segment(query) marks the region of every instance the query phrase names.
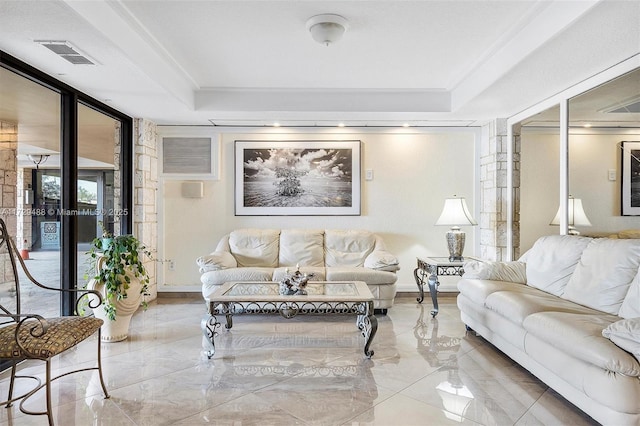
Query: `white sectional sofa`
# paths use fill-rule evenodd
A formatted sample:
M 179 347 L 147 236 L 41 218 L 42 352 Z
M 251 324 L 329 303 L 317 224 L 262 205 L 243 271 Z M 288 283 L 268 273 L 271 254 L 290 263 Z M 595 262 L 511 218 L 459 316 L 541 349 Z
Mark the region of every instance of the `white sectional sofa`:
M 465 273 L 458 285 L 460 292 L 457 302 L 464 323 L 600 423 L 607 425 L 640 425 L 640 276 L 638 272 L 640 261 L 640 240 L 595 239 L 577 236 L 548 236 L 540 238 L 518 262 L 488 262 L 470 261 L 465 264 Z
M 386 250 L 383 239 L 372 232 L 361 230 L 259 229 L 239 229 L 232 232 L 221 239 L 213 253 L 199 257 L 196 261 L 200 269 L 203 297 L 208 297 L 221 284 L 232 281 L 279 281 L 288 269 L 292 272 L 298 265 L 301 273 L 314 273 L 312 280 L 319 281 L 365 281 L 374 296 L 374 308 L 383 312 L 393 305 L 396 292 L 396 271 L 400 269 L 397 258 Z

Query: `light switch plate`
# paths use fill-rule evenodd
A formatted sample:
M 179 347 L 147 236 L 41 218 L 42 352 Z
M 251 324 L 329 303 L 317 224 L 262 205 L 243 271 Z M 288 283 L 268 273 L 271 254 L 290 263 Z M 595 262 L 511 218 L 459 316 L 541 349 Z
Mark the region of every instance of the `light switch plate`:
M 366 169 L 365 174 L 365 178 L 368 182 L 369 181 L 373 180 L 373 170 L 371 169 Z
M 611 181 L 616 181 L 617 177 L 617 173 L 616 169 L 609 169 L 608 172 L 608 180 Z

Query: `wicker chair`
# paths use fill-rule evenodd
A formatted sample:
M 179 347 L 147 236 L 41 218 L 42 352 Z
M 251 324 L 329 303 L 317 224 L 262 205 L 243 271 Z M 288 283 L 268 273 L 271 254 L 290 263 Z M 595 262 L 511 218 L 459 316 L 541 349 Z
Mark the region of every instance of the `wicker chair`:
M 76 300 L 79 301 L 89 293 L 95 294 L 99 303 L 91 308 L 97 307 L 102 301 L 101 295 L 96 291 L 77 289 L 58 289 L 45 286 L 36 281 L 28 271 L 12 239 L 8 234 L 5 222 L 0 218 L 0 359 L 10 362 L 11 374 L 7 401 L 0 402 L 0 406 L 5 405 L 9 407 L 16 401 L 20 400 L 19 408 L 23 413 L 31 415 L 47 415 L 49 424 L 54 425 L 52 412 L 51 383 L 58 378 L 81 371 L 98 370 L 100 381 L 105 398 L 109 397 L 103 378 L 101 360 L 100 328 L 103 321 L 93 317 L 70 316 L 51 318 L 44 318 L 36 313 L 23 313 L 21 309 L 20 286 L 16 260 L 21 265 L 26 276 L 32 284 L 38 287 L 37 292 L 51 291 L 62 292 L 72 292 L 77 294 Z M 72 370 L 54 377 L 51 376 L 51 359 L 76 345 L 94 334 L 97 331 L 97 366 Z M 21 361 L 33 359 L 44 361 L 46 370 L 44 384 L 37 376 L 17 375 L 18 365 Z M 44 386 L 46 395 L 46 411 L 31 411 L 24 408 L 24 403 Z M 36 383 L 34 388 L 14 398 L 15 379 L 33 379 Z M 76 312 L 79 305 L 76 301 Z

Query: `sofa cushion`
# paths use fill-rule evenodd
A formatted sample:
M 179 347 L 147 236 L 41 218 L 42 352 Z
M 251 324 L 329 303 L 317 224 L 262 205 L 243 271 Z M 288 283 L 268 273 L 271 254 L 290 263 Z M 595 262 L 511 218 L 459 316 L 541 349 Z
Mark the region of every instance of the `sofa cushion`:
M 525 285 L 504 281 L 466 278 L 466 271 L 462 279 L 458 281 L 457 287 L 461 294 L 463 294 L 470 299 L 479 304 L 484 305 L 487 297 L 495 292 L 506 290 L 513 291 L 522 291 L 531 292 L 538 291 L 533 288 Z
M 557 296 L 562 295 L 569 280 L 574 271 L 582 253 L 591 240 L 590 238 L 577 236 L 559 235 L 540 237 L 531 249 L 525 253 L 520 260 L 526 262 L 527 284 Z
M 325 230 L 325 265 L 328 267 L 342 266 L 363 267 L 366 257 L 374 250 L 375 244 L 375 235 L 369 231 L 359 230 Z
M 230 233 L 229 240 L 229 244 L 232 254 L 237 261 L 239 267 L 277 267 L 279 256 L 279 230 L 263 229 L 240 229 Z
M 464 278 L 495 280 L 526 284 L 526 263 L 518 261 L 508 262 L 477 260 L 467 260 L 464 264 Z
M 552 311 L 557 312 L 566 312 L 582 314 L 599 314 L 599 312 L 589 308 L 579 305 L 542 291 L 526 286 L 522 286 L 522 291 L 498 291 L 491 294 L 485 299 L 485 306 L 508 320 L 517 324 L 521 324 L 529 315 L 540 312 Z
M 280 231 L 279 254 L 279 266 L 292 267 L 298 265 L 303 266 L 320 267 L 324 267 L 324 230 L 291 229 L 284 229 Z
M 273 274 L 273 268 L 245 267 L 238 267 L 240 268 L 235 268 L 212 271 L 206 272 L 201 275 L 202 289 L 202 293 L 205 298 L 221 285 L 226 282 L 239 281 L 271 281 Z
M 618 315 L 623 318 L 635 318 L 640 317 L 640 270 L 634 278 L 624 299 L 620 308 Z
M 638 361 L 640 361 L 640 316 L 639 318 L 627 319 L 621 320 L 611 324 L 602 331 L 602 335 L 610 340 L 619 347 L 633 354 Z
M 346 266 L 340 267 L 336 266 L 331 268 L 326 268 L 326 279 L 329 281 L 363 281 L 370 285 L 376 285 L 393 284 L 397 281 L 397 276 L 395 273 L 386 271 L 379 271 L 358 267 L 350 267 Z
M 524 328 L 533 335 L 572 357 L 597 366 L 610 372 L 623 374 L 629 376 L 640 376 L 640 363 L 631 355 L 614 344 L 602 335 L 602 330 L 616 321 L 618 317 L 606 314 L 582 314 L 558 312 L 541 312 L 527 316 L 523 323 Z
M 628 239 L 615 239 L 601 238 L 592 240 L 583 252 L 579 263 L 569 281 L 562 296 L 564 298 L 591 308 L 612 314 L 617 315 L 631 283 L 637 274 L 640 263 L 640 240 Z

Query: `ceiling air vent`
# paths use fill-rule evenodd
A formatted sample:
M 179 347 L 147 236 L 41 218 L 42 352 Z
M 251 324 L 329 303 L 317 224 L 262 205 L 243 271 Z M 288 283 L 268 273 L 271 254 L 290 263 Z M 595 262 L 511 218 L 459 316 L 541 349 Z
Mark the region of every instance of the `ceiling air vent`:
M 635 96 L 625 100 L 609 106 L 598 111 L 600 112 L 609 113 L 640 113 L 640 96 Z
M 636 101 L 636 102 L 629 104 L 611 111 L 609 112 L 612 113 L 640 113 L 640 101 Z
M 96 61 L 90 58 L 66 40 L 34 40 L 34 42 L 40 44 L 74 65 L 95 65 Z

